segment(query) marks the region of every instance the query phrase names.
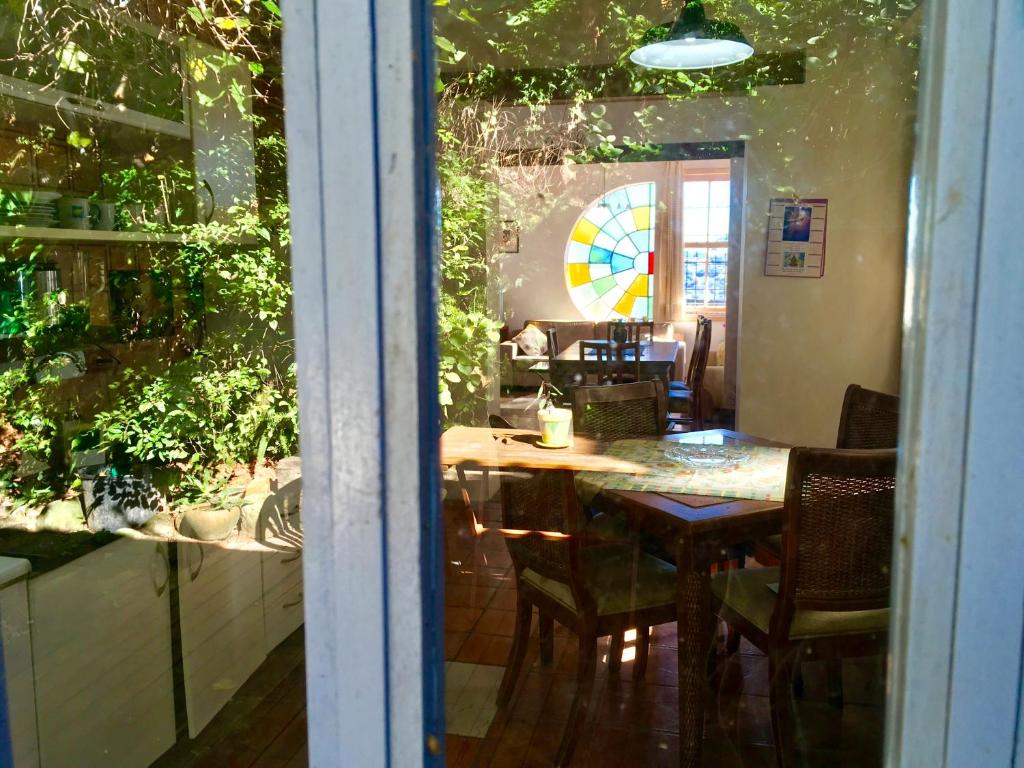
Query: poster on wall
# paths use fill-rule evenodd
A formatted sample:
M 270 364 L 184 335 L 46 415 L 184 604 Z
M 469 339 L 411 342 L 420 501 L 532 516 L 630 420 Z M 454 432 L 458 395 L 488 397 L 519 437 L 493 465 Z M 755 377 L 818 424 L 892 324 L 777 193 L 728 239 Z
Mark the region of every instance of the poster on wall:
M 797 199 L 775 198 L 770 201 L 769 212 L 769 223 L 764 275 L 769 276 L 820 278 L 824 273 L 828 199 Z

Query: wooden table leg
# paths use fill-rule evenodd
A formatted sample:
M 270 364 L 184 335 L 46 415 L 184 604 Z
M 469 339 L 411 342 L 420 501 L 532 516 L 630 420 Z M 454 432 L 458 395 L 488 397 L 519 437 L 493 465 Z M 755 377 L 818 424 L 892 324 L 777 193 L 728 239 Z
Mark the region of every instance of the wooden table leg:
M 710 608 L 710 586 L 707 566 L 697 552 L 691 537 L 687 536 L 679 540 L 677 548 L 677 632 L 679 707 L 680 767 L 697 768 L 701 765 L 704 720 L 705 697 L 707 688 L 708 620 Z

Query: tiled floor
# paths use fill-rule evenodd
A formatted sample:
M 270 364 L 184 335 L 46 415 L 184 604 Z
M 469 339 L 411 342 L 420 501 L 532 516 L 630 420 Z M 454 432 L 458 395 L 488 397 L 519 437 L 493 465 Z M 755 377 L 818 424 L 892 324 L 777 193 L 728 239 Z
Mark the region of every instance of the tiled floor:
M 522 682 L 507 713 L 496 712 L 496 693 L 511 644 L 516 596 L 510 560 L 503 540 L 497 532 L 477 533 L 459 504 L 445 506 L 448 566 L 446 580 L 447 765 L 462 768 L 518 768 L 551 766 L 573 697 L 576 650 L 574 635 L 556 625 L 554 662 L 548 667 L 539 664 L 536 642 L 536 622 Z M 182 738 L 153 768 L 296 768 L 307 765 L 303 635 L 301 629 L 278 647 L 197 739 Z M 572 763 L 583 768 L 678 766 L 676 651 L 675 625 L 655 627 L 646 680 L 632 681 L 633 642 L 627 642 L 621 669 L 616 675 L 607 670 L 608 639 L 602 640 L 591 716 Z M 797 705 L 798 735 L 808 767 L 880 766 L 883 685 L 880 659 L 843 664 L 845 705 L 839 710 L 826 702 L 824 670 L 813 664 L 805 665 L 805 696 Z M 710 698 L 703 763 L 710 768 L 763 768 L 775 765 L 768 692 L 768 659 L 744 642 L 736 655 L 722 658 Z M 481 513 L 479 523 L 495 526 L 497 510 L 489 505 Z
M 607 671 L 608 641 L 603 639 L 591 715 L 572 764 L 593 768 L 604 766 L 678 766 L 677 687 L 675 625 L 664 625 L 655 629 L 646 680 L 632 681 L 632 643 L 627 643 L 620 672 L 613 674 Z M 446 659 L 470 665 L 504 665 L 509 651 L 514 619 L 515 591 L 510 560 L 501 535 L 490 531 L 477 535 L 459 504 L 446 506 L 448 553 L 446 636 Z M 550 668 L 539 665 L 535 620 L 525 676 L 508 714 L 495 717 L 484 739 L 448 734 L 448 766 L 513 767 L 551 766 L 575 689 L 575 636 L 556 626 L 555 659 Z M 881 764 L 882 705 L 882 661 L 871 659 L 843 664 L 845 705 L 840 709 L 826 703 L 824 670 L 817 664 L 805 664 L 805 696 L 797 704 L 798 734 L 807 766 L 873 766 Z M 775 766 L 769 699 L 767 658 L 745 642 L 735 656 L 721 657 L 713 692 L 709 695 L 704 764 L 716 768 Z M 493 692 L 481 690 L 475 706 L 466 690 L 457 694 L 461 709 L 492 711 Z M 484 526 L 496 525 L 497 510 L 488 506 L 478 513 Z

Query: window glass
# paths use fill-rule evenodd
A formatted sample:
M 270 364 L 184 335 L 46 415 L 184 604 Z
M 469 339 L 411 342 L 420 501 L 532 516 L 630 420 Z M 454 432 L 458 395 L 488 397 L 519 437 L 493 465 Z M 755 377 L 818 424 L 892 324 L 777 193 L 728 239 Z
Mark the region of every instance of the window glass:
M 264 752 L 305 765 L 301 483 L 290 268 L 290 239 L 280 42 L 281 22 L 278 4 L 83 0 L 11 0 L 0 10 L 0 625 L 13 766 L 174 766 L 255 762 Z
M 908 205 L 923 2 L 852 4 L 835 0 L 584 3 L 519 2 L 504 6 L 466 0 L 436 5 L 438 167 L 442 205 L 439 331 L 442 428 L 447 759 L 450 765 L 882 765 L 888 593 Z M 857 595 L 857 616 L 839 596 Z M 777 622 L 794 617 L 783 638 Z

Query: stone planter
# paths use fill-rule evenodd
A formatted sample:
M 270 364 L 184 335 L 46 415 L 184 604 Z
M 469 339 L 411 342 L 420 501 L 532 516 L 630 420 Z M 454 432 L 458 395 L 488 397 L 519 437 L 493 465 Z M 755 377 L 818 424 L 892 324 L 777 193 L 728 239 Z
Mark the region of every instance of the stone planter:
M 71 532 L 77 532 L 83 530 L 86 526 L 81 500 L 77 498 L 53 501 L 47 504 L 43 512 L 37 519 L 37 528 L 41 530 L 47 530 Z
M 180 529 L 183 534 L 204 541 L 219 541 L 227 538 L 237 530 L 242 509 L 240 503 L 226 506 L 214 506 L 208 503 L 204 503 L 184 508 Z

